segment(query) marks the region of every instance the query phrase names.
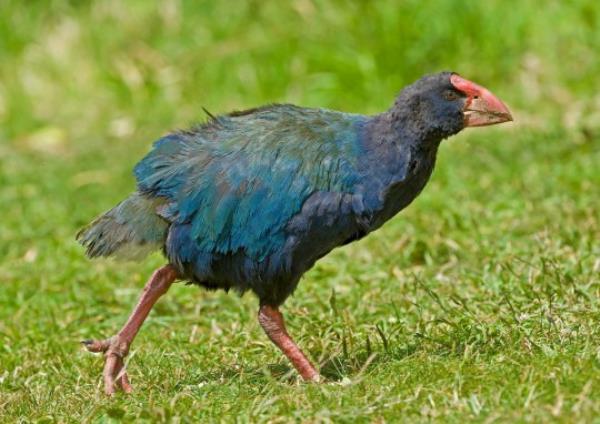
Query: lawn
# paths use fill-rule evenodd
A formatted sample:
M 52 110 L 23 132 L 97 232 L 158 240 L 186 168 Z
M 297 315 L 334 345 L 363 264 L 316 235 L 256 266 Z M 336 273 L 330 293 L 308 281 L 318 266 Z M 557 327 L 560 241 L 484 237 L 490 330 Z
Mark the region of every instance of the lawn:
M 158 6 L 146 1 L 5 1 L 0 6 L 0 327 L 0 420 L 7 422 L 156 421 L 215 422 L 593 422 L 600 414 L 600 91 L 600 3 L 590 0 L 538 2 L 378 1 L 207 2 L 164 1 Z M 131 168 L 162 134 L 206 119 L 202 106 L 215 114 L 274 101 L 372 114 L 388 108 L 399 89 L 425 73 L 451 69 L 488 87 L 511 107 L 516 122 L 496 128 L 470 129 L 442 144 L 431 183 L 411 206 L 366 239 L 332 252 L 307 273 L 283 309 L 290 331 L 327 378 L 325 384 L 302 384 L 263 333 L 256 319 L 257 299 L 176 284 L 157 305 L 133 345 L 127 366 L 136 393 L 108 399 L 102 394 L 101 358 L 83 351 L 79 340 L 115 334 L 127 317 L 148 275 L 165 261 L 158 253 L 140 263 L 88 260 L 73 238 L 79 228 L 134 190 Z

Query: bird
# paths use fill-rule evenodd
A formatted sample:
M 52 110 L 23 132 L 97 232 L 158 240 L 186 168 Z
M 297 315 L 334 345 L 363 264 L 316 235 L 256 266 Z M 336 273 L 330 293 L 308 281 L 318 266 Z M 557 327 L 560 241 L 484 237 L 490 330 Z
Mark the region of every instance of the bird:
M 487 89 L 453 72 L 445 71 L 424 76 L 402 89 L 389 109 L 381 113 L 368 115 L 283 104 L 273 104 L 216 116 L 209 113 L 205 122 L 189 129 L 174 131 L 156 141 L 150 151 L 133 169 L 137 187 L 131 195 L 78 232 L 77 239 L 85 248 L 88 257 L 119 257 L 138 259 L 153 251 L 161 250 L 167 263 L 154 271 L 144 288 L 137 304 L 122 329 L 113 337 L 82 341 L 89 352 L 104 353 L 103 381 L 106 394 L 112 395 L 119 389 L 129 393 L 133 390 L 124 366 L 124 360 L 136 335 L 153 306 L 175 281 L 182 281 L 212 289 L 234 290 L 240 293 L 251 291 L 259 298 L 258 321 L 268 337 L 289 360 L 305 381 L 323 381 L 318 371 L 288 333 L 280 307 L 295 290 L 303 274 L 333 249 L 358 240 L 377 229 L 412 202 L 424 188 L 433 171 L 440 142 L 468 127 L 488 126 L 513 120 L 505 104 Z

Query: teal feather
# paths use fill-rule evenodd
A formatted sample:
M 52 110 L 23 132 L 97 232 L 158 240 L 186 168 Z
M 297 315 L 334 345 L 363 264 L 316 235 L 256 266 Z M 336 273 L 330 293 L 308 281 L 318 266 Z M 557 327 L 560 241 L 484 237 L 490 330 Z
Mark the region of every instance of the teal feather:
M 220 117 L 197 129 L 168 136 L 158 141 L 153 150 L 134 168 L 139 190 L 147 195 L 168 199 L 169 204 L 163 216 L 172 223 L 191 225 L 191 237 L 201 251 L 225 254 L 243 250 L 247 256 L 259 261 L 281 248 L 285 240 L 284 228 L 293 216 L 299 212 L 305 199 L 316 191 L 350 192 L 357 179 L 357 162 L 360 156 L 357 127 L 367 119 L 363 116 L 316 109 L 307 109 L 289 105 L 274 105 L 262 109 Z

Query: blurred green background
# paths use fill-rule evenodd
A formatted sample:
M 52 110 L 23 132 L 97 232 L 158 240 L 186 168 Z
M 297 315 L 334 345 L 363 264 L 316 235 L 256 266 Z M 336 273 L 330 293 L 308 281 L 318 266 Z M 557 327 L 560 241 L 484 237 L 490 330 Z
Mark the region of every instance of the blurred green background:
M 600 198 L 600 3 L 594 0 L 556 1 L 354 1 L 317 0 L 224 2 L 192 1 L 3 1 L 0 5 L 0 373 L 0 418 L 9 422 L 19 419 L 68 421 L 124 419 L 302 422 L 440 421 L 588 421 L 600 414 L 599 342 Z M 204 120 L 203 106 L 214 114 L 280 101 L 371 114 L 389 108 L 400 88 L 424 74 L 450 69 L 489 88 L 510 106 L 515 124 L 466 132 L 443 144 L 431 183 L 411 207 L 367 239 L 336 251 L 310 271 L 284 309 L 292 332 L 329 379 L 323 386 L 296 384 L 287 365 L 262 334 L 255 320 L 256 299 L 177 286 L 161 301 L 140 334 L 129 365 L 136 395 L 109 401 L 100 394 L 101 359 L 81 352 L 79 339 L 113 334 L 126 318 L 146 277 L 164 260 L 158 254 L 139 264 L 87 260 L 73 239 L 77 229 L 127 195 L 135 186 L 130 170 L 161 134 Z

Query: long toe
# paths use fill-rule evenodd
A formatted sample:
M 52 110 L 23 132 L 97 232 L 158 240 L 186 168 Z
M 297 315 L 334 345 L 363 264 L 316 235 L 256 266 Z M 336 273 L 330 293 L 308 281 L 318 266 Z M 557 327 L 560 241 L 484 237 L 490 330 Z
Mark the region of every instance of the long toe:
M 98 353 L 103 353 L 107 351 L 110 346 L 110 339 L 96 340 L 88 339 L 81 342 L 86 348 L 89 352 Z
M 124 362 L 123 358 L 119 358 L 117 362 L 117 366 L 115 372 L 115 379 L 120 388 L 126 393 L 132 393 L 133 389 L 129 381 Z
M 103 372 L 104 386 L 106 395 L 111 396 L 115 393 L 115 377 L 117 365 L 117 362 L 119 358 L 113 355 L 107 355 Z

